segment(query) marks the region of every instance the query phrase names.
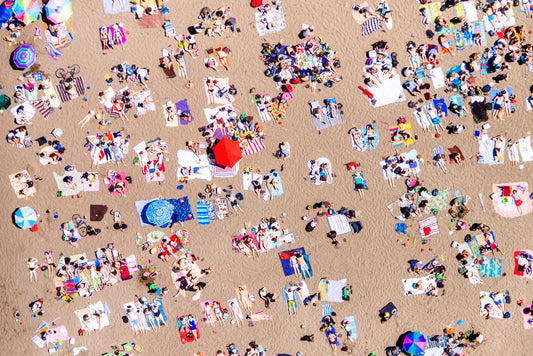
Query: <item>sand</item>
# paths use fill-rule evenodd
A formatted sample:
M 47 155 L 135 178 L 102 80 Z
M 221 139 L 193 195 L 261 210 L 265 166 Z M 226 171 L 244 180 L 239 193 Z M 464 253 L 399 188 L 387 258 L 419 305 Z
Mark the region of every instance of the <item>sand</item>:
M 464 123 L 466 130 L 460 136 L 444 134 L 440 139 L 422 133 L 405 102 L 374 109 L 356 87 L 362 84 L 362 66 L 371 44 L 383 38 L 392 50 L 398 53 L 400 68 L 408 64 L 405 42 L 428 43 L 415 1 L 392 2 L 394 31 L 379 31 L 364 38 L 351 13 L 352 1 L 284 1 L 287 29 L 264 37 L 270 42 L 296 43 L 301 23 L 314 25 L 316 34 L 330 44 L 342 61 L 342 82 L 313 94 L 301 85 L 295 87 L 284 128 L 272 122 L 264 124 L 266 150 L 243 160 L 240 167 L 249 166 L 266 171 L 280 169 L 281 161 L 272 156 L 280 141 L 289 141 L 293 152 L 281 173 L 285 194 L 266 203 L 244 191 L 243 213 L 205 227 L 193 221 L 184 224 L 191 235 L 190 249 L 199 257 L 201 267 L 210 267 L 215 271 L 203 280 L 209 283 L 200 300 L 224 300 L 235 297 L 235 286 L 245 283 L 255 296 L 261 287 L 277 292 L 297 279 L 283 276 L 276 250 L 253 260 L 231 251 L 231 236 L 249 222 L 256 225 L 262 217 L 285 215 L 282 225 L 297 234 L 296 247 L 306 247 L 315 275 L 307 282 L 311 291 L 316 290 L 320 278 L 336 279 L 347 278 L 353 289 L 350 302 L 332 305 L 339 323 L 345 316 L 355 315 L 359 337 L 351 347 L 353 355 L 383 354 L 386 346 L 394 345 L 401 334 L 412 329 L 428 335 L 439 334 L 444 325 L 463 319 L 464 325 L 456 330 L 478 329 L 484 333 L 486 342 L 470 355 L 527 355 L 533 344 L 530 332 L 523 329 L 516 297 L 533 298 L 528 281 L 512 275 L 514 250 L 532 249 L 528 233 L 532 227 L 531 215 L 509 220 L 496 215 L 487 197 L 494 182 L 532 181 L 533 166 L 527 162 L 523 171 L 507 164 L 498 166 L 478 165 L 472 157 L 478 150 L 473 132 L 478 128 L 471 117 L 444 120 Z M 255 323 L 255 327 L 212 327 L 200 322 L 200 342 L 180 345 L 175 317 L 187 313 L 201 315 L 199 304 L 188 297 L 172 298 L 173 286 L 164 303 L 169 325 L 158 333 L 135 336 L 129 325 L 122 323 L 122 304 L 147 291 L 135 278 L 102 291 L 89 298 L 77 298 L 70 304 L 56 300 L 53 283 L 39 272 L 37 282 L 28 283 L 27 258 L 34 255 L 42 263 L 44 249 L 67 255 L 85 252 L 91 257 L 94 250 L 112 242 L 125 256 L 135 252 L 138 259 L 152 257 L 135 247 L 135 232 L 145 235 L 155 228 L 141 227 L 133 205 L 135 200 L 188 196 L 193 203 L 206 182 L 193 180 L 181 191 L 176 190 L 177 149 L 185 149 L 185 140 L 202 140 L 197 128 L 204 123 L 203 110 L 207 103 L 200 80 L 206 76 L 229 77 L 239 91 L 234 105 L 242 112 L 258 117 L 248 92 L 253 86 L 257 93 L 277 93 L 273 81 L 263 75 L 265 67 L 259 57 L 262 40 L 256 33 L 253 20 L 255 11 L 246 2 L 201 1 L 169 2 L 171 11 L 167 16 L 180 34 L 196 22 L 200 7 L 230 5 L 242 32 L 217 39 L 199 35 L 200 59 L 187 58 L 190 79 L 197 85 L 186 90 L 184 78 L 166 79 L 157 62 L 162 48 L 177 42 L 164 37 L 163 29 L 139 29 L 132 14 L 105 15 L 100 0 L 89 4 L 76 2 L 70 22 L 74 31 L 74 41 L 57 62 L 44 52 L 44 39 L 33 42 L 34 27 L 43 25 L 37 21 L 26 28 L 21 39 L 36 46 L 40 70 L 53 75 L 57 68 L 79 63 L 87 87 L 86 102 L 76 98 L 45 122 L 38 113 L 29 127 L 31 138 L 46 136 L 57 126 L 65 132 L 60 141 L 66 147 L 65 160 L 57 166 L 41 166 L 36 156 L 38 145 L 22 150 L 2 144 L 4 212 L 0 217 L 4 233 L 0 240 L 1 298 L 4 303 L 0 313 L 3 350 L 0 354 L 35 355 L 47 353 L 30 342 L 39 321 L 58 319 L 76 339 L 75 346 L 87 346 L 89 356 L 111 351 L 111 345 L 134 341 L 144 346 L 144 355 L 190 355 L 201 350 L 211 355 L 233 341 L 241 351 L 252 339 L 267 348 L 269 354 L 302 352 L 306 355 L 328 355 L 331 351 L 318 327 L 322 314 L 321 306 L 300 308 L 296 316 L 289 316 L 282 300 L 267 310 L 274 320 Z M 442 211 L 438 216 L 441 233 L 424 246 L 419 240 L 403 248 L 394 229 L 395 221 L 385 207 L 405 191 L 401 180 L 392 190 L 383 178 L 378 161 L 395 151 L 387 139 L 387 129 L 400 115 L 409 118 L 419 138 L 413 146 L 427 161 L 431 161 L 433 147 L 459 145 L 467 159 L 461 167 L 448 164 L 449 172 L 445 175 L 432 164 L 423 165 L 421 179 L 427 187 L 460 191 L 473 197 L 483 192 L 488 212 L 483 212 L 477 199 L 472 199 L 470 222 L 485 222 L 492 227 L 504 252 L 503 269 L 507 276 L 499 278 L 484 278 L 484 284 L 474 286 L 457 273 L 458 264 L 450 242 L 463 236 L 448 236 L 451 221 Z M 126 198 L 111 196 L 104 191 L 83 193 L 83 198 L 57 197 L 52 172 L 61 173 L 67 164 L 75 164 L 79 170 L 89 170 L 90 160 L 82 150 L 85 134 L 99 132 L 95 121 L 80 130 L 76 124 L 90 109 L 98 108 L 97 93 L 107 87 L 103 76 L 122 61 L 151 68 L 149 85 L 158 109 L 123 125 L 133 144 L 159 137 L 169 144 L 166 180 L 162 184 L 146 183 L 138 167 L 132 165 L 131 148 L 124 171 L 134 179 Z M 324 237 L 329 228 L 323 218 L 313 233 L 306 233 L 301 216 L 306 213 L 305 206 L 323 200 L 362 211 L 362 233 L 347 236 L 338 250 Z M 124 232 L 112 230 L 110 214 L 105 219 L 107 224 L 93 223 L 104 230 L 99 236 L 82 239 L 77 249 L 60 240 L 59 225 L 76 213 L 89 215 L 89 204 L 100 203 L 120 210 L 129 228 Z M 404 297 L 400 279 L 409 277 L 407 260 L 415 258 L 425 261 L 441 255 L 447 268 L 446 294 L 438 299 L 422 296 Z M 518 140 L 532 128 L 523 99 L 529 94 L 529 74 L 524 66 L 513 64 L 511 85 L 518 99 L 516 114 L 502 122 L 491 122 L 490 136 L 501 134 Z M 345 124 L 317 133 L 310 117 L 308 100 L 335 97 L 343 106 Z M 83 337 L 76 336 L 79 325 L 73 311 L 100 300 L 109 303 L 111 326 Z M 480 291 L 511 291 L 510 320 L 484 320 L 478 313 Z M 161 106 L 166 97 L 176 102 L 186 97 L 197 121 L 186 127 L 166 128 Z M 348 128 L 374 122 L 382 139 L 377 150 L 363 153 L 352 151 Z M 101 52 L 97 28 L 121 21 L 128 33 L 125 48 Z M 6 176 L 24 169 L 44 180 L 36 181 L 37 195 L 24 201 L 16 198 Z M 307 160 L 324 156 L 330 159 L 336 176 L 332 185 L 314 186 L 308 179 Z M 230 48 L 230 72 L 214 73 L 202 65 L 205 49 L 223 43 Z M 17 207 L 29 205 L 40 213 L 39 232 L 18 230 L 11 222 L 11 214 Z M 0 77 L 8 96 L 21 73 L 6 66 L 12 48 L 2 42 Z M 366 176 L 369 188 L 363 201 L 353 189 L 352 177 L 343 164 L 356 160 Z M 398 307 L 399 317 L 380 325 L 378 310 L 391 300 Z M 454 57 L 440 55 L 444 71 L 466 59 L 474 51 L 469 47 Z M 46 315 L 32 319 L 28 303 L 44 297 Z M 161 284 L 171 284 L 169 266 L 155 260 Z M 232 185 L 241 191 L 241 174 L 234 178 L 214 180 L 220 186 Z M 2 113 L 4 132 L 15 127 L 9 112 Z M 316 343 L 300 342 L 301 335 L 315 333 Z M 11 316 L 16 309 L 22 312 L 22 326 L 17 325 Z M 492 77 L 477 75 L 477 83 L 487 84 Z M 519 24 L 529 21 L 514 8 Z M 103 165 L 97 170 L 102 174 L 115 166 Z M 409 233 L 414 236 L 417 223 L 412 219 Z M 448 19 L 456 15 L 453 8 L 444 12 Z M 123 127 L 120 121 L 114 121 L 111 130 Z M 264 310 L 260 299 L 252 310 Z M 68 345 L 62 346 L 61 354 L 70 354 Z M 44 212 L 55 208 L 58 218 Z M 115 76 L 114 89 L 120 88 Z

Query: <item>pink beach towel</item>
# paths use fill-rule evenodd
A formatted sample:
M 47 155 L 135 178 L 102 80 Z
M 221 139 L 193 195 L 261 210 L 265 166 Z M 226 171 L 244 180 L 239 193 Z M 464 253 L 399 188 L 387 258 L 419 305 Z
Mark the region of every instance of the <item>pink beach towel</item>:
M 516 182 L 512 183 L 493 184 L 492 189 L 493 194 L 492 199 L 493 206 L 496 212 L 500 215 L 507 218 L 514 218 L 531 213 L 533 209 L 532 201 L 529 197 L 528 182 Z M 502 189 L 507 186 L 511 187 L 509 191 L 516 190 L 519 199 L 515 200 L 512 196 L 502 196 Z M 518 203 L 520 207 L 520 211 L 517 205 Z
M 126 195 L 128 192 L 128 184 L 126 180 L 126 174 L 125 172 L 121 172 L 119 173 L 115 173 L 114 177 L 112 173 L 108 173 L 107 178 L 110 181 L 107 185 L 108 189 L 113 185 L 117 183 L 118 182 L 124 182 L 125 186 L 124 191 Z M 119 191 L 113 190 L 113 192 L 108 192 L 112 195 L 122 195 L 118 192 Z
M 533 322 L 529 324 L 529 320 L 533 318 L 529 315 L 524 314 L 524 309 L 526 309 L 526 307 L 522 308 L 521 307 L 521 312 L 523 319 L 523 325 L 525 330 L 533 329 Z

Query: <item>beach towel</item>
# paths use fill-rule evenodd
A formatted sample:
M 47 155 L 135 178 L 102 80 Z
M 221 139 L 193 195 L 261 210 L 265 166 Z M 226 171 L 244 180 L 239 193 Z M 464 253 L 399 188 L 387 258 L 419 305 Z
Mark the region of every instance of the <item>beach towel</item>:
M 441 233 L 440 232 L 438 225 L 436 216 L 434 215 L 433 215 L 429 217 L 418 222 L 419 226 L 419 231 L 420 235 L 424 238 L 437 234 Z
M 325 301 L 329 302 L 342 303 L 344 302 L 343 295 L 343 291 L 347 284 L 347 279 L 335 280 L 328 280 L 320 279 L 318 288 L 319 294 L 319 301 Z
M 444 36 L 447 47 L 443 47 L 441 44 L 441 51 L 443 54 L 456 52 L 456 50 L 452 29 L 447 27 L 443 27 L 439 33 L 438 32 L 439 36 Z
M 381 21 L 380 19 L 376 18 L 370 18 L 363 23 L 362 28 L 362 36 L 366 36 L 382 28 Z
M 357 330 L 356 326 L 355 319 L 352 315 L 348 317 L 344 318 L 342 322 L 341 323 L 345 329 L 346 335 L 350 340 L 352 342 L 354 342 L 358 335 L 357 334 Z
M 257 248 L 258 252 L 260 248 L 259 246 L 259 242 L 257 236 L 258 235 L 254 232 L 252 232 L 246 235 L 242 235 L 234 236 L 234 238 L 232 240 L 232 245 L 236 245 L 238 241 L 239 242 L 242 241 L 245 237 L 249 237 L 252 242 L 252 244 Z M 236 252 L 245 254 L 244 253 L 244 252 L 239 249 L 235 249 Z
M 431 21 L 435 21 L 436 18 L 442 14 L 441 8 L 441 4 L 440 4 L 436 2 L 434 3 L 425 4 L 421 6 L 420 5 L 420 9 L 425 9 L 429 14 Z
M 526 316 L 525 311 L 525 309 L 528 307 L 524 307 L 520 309 L 522 316 L 524 329 L 527 330 L 533 329 L 533 318 L 531 315 L 527 314 Z
M 184 179 L 188 180 L 199 179 L 210 181 L 212 178 L 212 174 L 209 162 L 206 154 L 201 154 L 198 158 L 192 151 L 184 150 L 178 150 L 177 154 L 178 162 L 177 177 L 178 181 Z M 191 173 L 184 171 L 189 168 L 191 168 Z
M 472 23 L 473 22 L 477 22 L 478 20 L 478 15 L 475 1 L 466 1 L 466 2 L 459 3 L 462 4 L 463 10 L 468 22 Z
M 503 319 L 505 311 L 505 302 L 503 293 L 499 293 L 492 296 L 490 292 L 480 291 L 480 315 L 484 316 L 488 313 L 489 317 Z M 488 311 L 488 304 L 492 305 L 492 310 Z M 503 310 L 500 309 L 499 305 L 503 306 Z
M 286 233 L 288 234 L 283 234 L 279 231 L 267 230 L 266 234 L 268 238 L 265 244 L 266 251 L 274 249 L 279 248 L 285 245 L 292 244 L 296 241 L 294 232 Z
M 370 151 L 378 147 L 379 141 L 379 137 L 377 129 L 374 125 L 369 124 L 359 129 L 357 133 L 351 131 L 350 136 L 352 143 L 352 149 L 360 151 Z M 359 141 L 362 145 L 362 147 L 358 146 L 353 136 L 358 134 Z M 373 133 L 369 132 L 369 126 L 373 132 Z
M 163 107 L 163 111 L 165 119 L 166 126 L 169 127 L 175 127 L 179 126 L 180 120 L 179 115 L 172 117 L 169 115 L 168 108 L 172 108 L 175 104 L 169 101 L 168 101 L 161 107 Z
M 323 318 L 327 316 L 331 316 L 332 314 L 332 305 L 330 304 L 323 304 L 322 307 L 322 316 Z
M 12 187 L 15 193 L 19 199 L 24 198 L 31 197 L 35 195 L 36 189 L 35 185 L 28 187 L 26 183 L 21 182 L 18 178 L 15 178 L 16 175 L 19 174 L 26 177 L 28 181 L 32 181 L 31 177 L 27 170 L 24 170 L 19 172 L 9 175 L 9 179 Z
M 426 207 L 426 211 L 433 212 L 444 210 L 448 210 L 448 203 L 447 203 L 450 192 L 448 188 L 439 190 L 436 196 L 425 191 L 421 195 L 422 199 L 428 200 Z
M 128 183 L 126 179 L 126 173 L 124 172 L 120 172 L 108 171 L 107 174 L 107 181 L 108 179 L 107 187 L 110 195 L 116 196 L 122 194 L 116 190 L 114 190 L 110 191 L 109 188 L 120 182 L 124 182 L 124 194 L 128 194 Z
M 520 251 L 515 251 L 514 254 L 514 275 L 520 276 L 524 278 L 526 278 L 533 279 L 533 268 L 529 267 L 529 268 L 525 267 L 523 271 L 520 271 L 519 268 L 518 259 L 521 254 L 527 255 L 527 257 L 525 257 L 528 261 L 530 265 L 533 265 L 533 251 L 531 250 L 522 250 Z
M 282 289 L 282 293 L 288 310 L 292 309 L 297 310 L 299 306 L 298 298 L 296 292 L 297 286 L 293 285 L 292 286 L 286 287 Z
M 495 12 L 493 21 L 494 25 L 489 20 L 487 15 L 483 15 L 483 21 L 487 30 L 493 30 L 497 32 L 507 27 L 514 26 L 516 25 L 516 20 L 514 14 L 513 7 L 510 7 L 508 11 L 507 11 L 505 15 L 498 13 L 500 12 Z
M 228 104 L 224 105 L 221 105 L 214 108 L 204 108 L 204 114 L 206 118 L 208 125 L 215 121 L 215 116 L 220 119 L 221 119 L 225 122 L 230 119 L 228 112 L 234 110 L 232 104 Z M 221 139 L 226 136 L 225 134 L 225 128 L 215 131 L 215 138 Z M 220 132 L 219 130 L 224 130 L 224 131 Z M 219 134 L 217 137 L 217 133 Z
M 130 10 L 130 2 L 125 0 L 121 2 L 122 1 L 114 0 L 103 0 L 104 13 L 107 14 L 112 15 L 117 14 L 123 12 L 129 12 Z
M 173 222 L 183 222 L 191 220 L 194 220 L 194 216 L 192 212 L 188 197 L 185 196 L 178 199 L 167 199 L 167 201 L 171 203 L 174 207 L 174 213 L 171 218 Z
M 413 136 L 410 123 L 406 123 L 404 124 L 400 124 L 395 126 L 391 126 L 389 129 L 390 136 L 392 140 L 392 144 L 395 146 L 400 146 L 413 144 L 414 142 Z M 395 141 L 393 140 L 395 135 L 400 132 L 404 133 L 399 140 Z
M 448 148 L 450 155 L 457 153 L 462 161 L 466 160 L 461 150 L 458 146 L 454 146 L 450 148 Z
M 337 236 L 347 234 L 352 232 L 351 226 L 345 214 L 333 214 L 333 215 L 329 215 L 327 216 L 327 220 L 330 231 L 335 231 Z
M 210 104 L 226 105 L 231 103 L 235 101 L 234 96 L 228 92 L 229 88 L 229 78 L 213 78 L 210 77 L 202 79 L 207 99 L 209 104 L 210 97 L 207 82 L 208 78 L 212 81 L 217 80 L 218 82 L 214 88 L 213 95 L 213 103 Z
M 196 317 L 189 314 L 190 315 L 183 315 L 177 317 L 178 328 L 180 336 L 181 343 L 184 344 L 198 340 L 200 336 L 198 328 L 198 321 Z
M 51 104 L 49 99 L 45 96 L 35 101 L 34 105 L 37 109 L 43 116 L 43 117 L 46 121 L 52 112 Z
M 194 118 L 188 105 L 187 99 L 183 99 L 175 104 L 176 109 L 178 117 L 180 117 L 180 119 L 181 126 L 182 125 L 187 125 L 193 122 Z M 182 113 L 186 113 L 190 115 L 189 116 L 190 120 L 189 121 L 182 118 L 180 116 L 181 116 Z
M 522 160 L 522 162 L 528 162 L 533 161 L 533 149 L 531 143 L 532 141 L 530 136 L 529 136 L 522 138 L 518 139 L 518 149 L 520 153 Z
M 327 108 L 328 118 L 331 127 L 344 124 L 343 123 L 341 114 L 341 110 L 338 108 L 336 98 L 325 99 L 326 106 Z
M 501 277 L 502 273 L 502 260 L 500 259 L 485 259 L 482 265 L 480 265 L 479 270 L 480 276 L 493 277 Z
M 81 173 L 75 169 L 68 172 L 64 172 L 61 176 L 55 172 L 53 172 L 54 179 L 56 182 L 58 190 L 62 192 L 62 196 L 69 196 L 76 195 L 82 191 L 83 191 L 83 184 L 81 180 Z M 68 176 L 72 177 L 72 183 L 67 183 L 62 180 Z
M 68 332 L 65 326 L 63 325 L 58 327 L 51 329 L 46 333 L 44 341 L 48 344 L 55 344 L 58 342 L 68 342 L 70 339 Z
M 503 90 L 499 89 L 491 89 L 490 94 L 491 101 L 495 101 L 494 100 L 498 94 Z M 504 88 L 511 97 L 513 95 L 513 91 L 512 87 L 506 87 L 508 88 Z M 511 102 L 511 108 L 513 108 L 513 104 Z
M 272 172 L 266 175 L 265 176 L 263 180 L 265 183 L 265 187 L 269 197 L 271 195 L 274 197 L 279 197 L 283 195 L 284 193 L 281 178 L 278 172 L 276 171 L 272 171 Z M 266 181 L 267 177 L 271 177 L 278 180 L 278 189 L 273 188 L 271 192 L 271 189 L 266 185 Z
M 197 217 L 197 221 L 199 225 L 210 225 L 210 220 L 208 214 L 208 207 L 205 201 L 197 201 L 196 213 Z
M 330 123 L 326 115 L 327 109 L 325 106 L 321 106 L 317 100 L 314 100 L 309 102 L 309 103 L 311 107 L 311 115 L 316 128 L 319 131 L 324 129 L 330 127 Z M 315 109 L 319 109 L 315 112 Z
M 450 104 L 450 105 L 455 104 L 461 107 L 462 107 L 462 100 L 460 95 L 454 95 L 449 98 Z M 457 113 L 455 113 L 453 114 L 457 117 L 461 116 Z M 464 113 L 464 108 L 463 111 Z
M 241 144 L 241 151 L 243 156 L 248 156 L 260 152 L 265 149 L 263 138 L 259 137 L 255 137 L 252 139 L 247 139 L 249 138 L 242 139 Z
M 304 259 L 306 262 L 309 273 L 312 277 L 312 269 L 309 260 L 309 255 L 305 254 L 305 249 L 303 248 L 299 248 L 278 253 L 278 256 L 282 265 L 283 271 L 285 276 L 289 276 L 295 274 L 295 271 L 291 265 L 290 260 L 291 255 L 296 255 L 298 254 L 304 257 Z
M 162 13 L 158 12 L 159 13 L 149 15 L 145 14 L 140 18 L 137 21 L 138 27 L 142 29 L 153 28 L 161 28 L 164 24 L 164 16 Z
M 221 301 L 217 301 L 207 300 L 208 301 L 201 302 L 200 305 L 203 313 L 203 317 L 202 319 L 206 324 L 210 324 L 219 323 L 219 316 L 218 318 L 212 308 L 211 304 L 215 304 L 219 307 L 222 312 L 223 308 Z M 207 317 L 210 316 L 211 318 Z
M 78 76 L 73 79 L 74 83 L 73 84 L 75 88 L 77 93 L 76 97 L 80 97 L 84 95 L 85 93 L 85 89 L 83 77 L 81 75 L 79 76 Z M 65 86 L 65 84 L 60 84 L 56 86 L 57 93 L 58 92 L 59 93 L 59 97 L 62 103 L 69 101 L 73 99 L 74 99 L 71 95 L 67 93 Z
M 432 80 L 433 85 L 434 89 L 439 89 L 445 87 L 446 87 L 445 77 L 441 67 L 430 69 L 429 76 Z
M 261 179 L 262 175 L 259 173 L 252 172 L 249 170 L 244 169 L 246 170 L 243 173 L 243 190 L 244 190 L 248 191 L 253 190 L 252 182 L 256 180 Z
M 417 278 L 405 279 L 401 279 L 404 286 L 404 295 L 407 296 L 415 295 L 426 294 L 426 290 L 433 285 L 436 287 L 436 281 L 434 277 L 426 276 L 428 277 Z M 415 284 L 421 281 L 422 290 L 416 288 Z
M 21 120 L 30 120 L 34 117 L 36 110 L 28 101 L 24 101 L 23 103 L 16 106 L 10 110 L 10 111 L 15 119 L 15 122 L 20 125 L 21 125 Z M 22 114 L 17 113 L 18 110 L 23 110 Z
M 481 42 L 484 48 L 485 47 L 487 46 L 487 40 L 485 26 L 484 22 L 476 22 L 472 24 L 474 34 L 480 34 L 481 36 Z
M 98 173 L 96 172 L 85 172 L 81 174 L 81 179 L 83 186 L 83 191 L 98 191 L 100 186 L 99 181 Z
M 108 210 L 108 207 L 105 205 L 90 204 L 90 221 L 99 221 L 103 220 L 104 217 Z
M 438 114 L 440 118 L 447 117 L 448 115 L 448 109 L 445 101 L 442 97 L 441 99 L 433 99 L 433 105 L 437 111 Z
M 492 203 L 496 213 L 507 218 L 513 218 L 529 214 L 533 209 L 533 205 L 532 201 L 529 197 L 530 193 L 528 189 L 528 182 L 516 182 L 512 183 L 493 184 L 492 189 L 493 194 L 492 197 Z M 516 189 L 517 196 L 516 198 L 512 196 L 512 191 Z M 505 190 L 509 193 L 504 194 Z
M 482 158 L 477 161 L 482 164 L 493 165 L 504 164 L 505 150 L 505 145 L 503 145 L 500 152 L 498 157 L 496 157 L 494 149 L 495 145 L 495 141 L 486 135 L 482 135 L 481 139 L 478 140 L 479 146 L 478 152 L 481 154 Z M 504 143 L 506 138 L 503 138 Z
M 174 64 L 172 61 L 170 64 L 168 67 L 163 65 L 165 59 L 164 57 L 160 57 L 159 60 L 161 65 L 160 66 L 163 70 L 164 74 L 166 75 L 167 79 L 171 79 L 176 77 L 177 75 L 174 68 Z M 171 61 L 173 60 L 170 58 Z
M 151 96 L 151 92 L 148 90 L 140 92 L 133 97 L 134 106 L 136 107 L 137 111 L 137 115 L 140 116 L 144 115 L 149 111 L 156 111 L 155 105 Z M 148 103 L 143 103 L 146 101 Z
M 49 88 L 43 89 L 42 88 L 43 92 L 50 103 L 51 108 L 57 108 L 61 107 L 61 102 L 53 84 L 50 84 Z
M 329 159 L 324 157 L 321 157 L 315 160 L 310 160 L 307 164 L 310 171 L 310 178 L 311 182 L 317 185 L 324 183 L 333 184 L 333 173 L 331 163 Z M 326 168 L 329 167 L 329 175 Z
M 270 33 L 278 32 L 286 28 L 286 24 L 284 16 L 283 7 L 271 7 L 268 11 L 264 12 L 255 12 L 255 24 L 257 32 L 259 36 L 263 36 Z
M 105 327 L 110 325 L 109 318 L 108 319 L 109 309 L 100 301 L 89 305 L 85 308 L 73 311 L 77 317 L 80 322 L 81 329 L 89 331 L 100 330 Z M 84 315 L 88 315 L 90 319 L 86 320 L 83 319 Z M 99 321 L 96 315 L 97 314 L 100 316 Z
M 404 93 L 404 89 L 401 82 L 401 77 L 399 74 L 395 74 L 392 78 L 387 78 L 383 79 L 381 84 L 376 87 L 367 87 L 366 89 L 372 94 L 373 98 L 368 99 L 372 107 L 379 107 L 388 105 L 394 103 L 405 101 L 406 97 Z

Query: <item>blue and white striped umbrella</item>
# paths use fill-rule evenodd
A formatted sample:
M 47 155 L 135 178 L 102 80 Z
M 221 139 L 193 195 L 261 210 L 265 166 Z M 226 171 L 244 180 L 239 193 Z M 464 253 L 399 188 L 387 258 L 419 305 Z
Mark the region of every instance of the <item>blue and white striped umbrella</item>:
M 17 226 L 22 229 L 27 229 L 31 228 L 36 224 L 37 220 L 37 213 L 32 208 L 25 206 L 27 207 L 22 207 L 17 209 L 14 213 L 14 221 Z

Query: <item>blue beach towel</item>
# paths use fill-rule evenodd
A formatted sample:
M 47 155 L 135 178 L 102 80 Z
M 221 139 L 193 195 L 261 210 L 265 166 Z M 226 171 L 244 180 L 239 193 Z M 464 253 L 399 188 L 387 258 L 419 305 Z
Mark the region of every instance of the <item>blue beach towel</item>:
M 278 172 L 276 171 L 274 171 L 269 174 L 265 175 L 265 182 L 267 176 L 271 176 L 279 181 L 278 188 L 279 186 L 279 190 L 273 189 L 272 193 L 267 186 L 266 189 L 269 195 L 273 195 L 275 197 L 279 197 L 283 195 L 284 193 L 281 178 Z M 266 186 L 266 182 L 265 185 Z
M 103 0 L 104 13 L 107 14 L 112 14 L 110 15 L 117 14 L 123 12 L 129 12 L 130 10 L 130 1 L 128 0 L 123 0 L 122 2 L 124 6 L 121 6 L 121 2 L 118 0 L 112 1 L 114 0 Z M 113 8 L 113 1 L 114 3 L 114 10 Z
M 196 208 L 197 216 L 197 221 L 199 225 L 210 225 L 210 220 L 208 215 L 208 211 L 207 204 L 203 201 L 197 201 L 197 210 Z

